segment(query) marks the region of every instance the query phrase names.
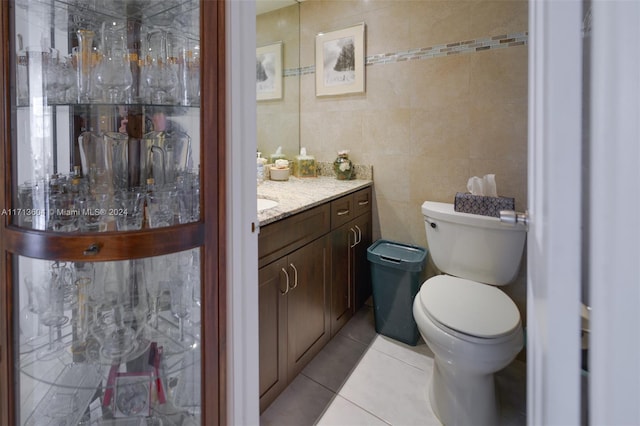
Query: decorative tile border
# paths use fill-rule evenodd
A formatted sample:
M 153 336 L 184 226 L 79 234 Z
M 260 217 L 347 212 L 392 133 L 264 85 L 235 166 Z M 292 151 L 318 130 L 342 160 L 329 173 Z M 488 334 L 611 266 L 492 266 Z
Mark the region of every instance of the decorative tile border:
M 366 57 L 366 65 L 384 64 L 414 60 L 420 60 L 459 54 L 474 53 L 482 51 L 525 45 L 528 40 L 528 32 L 522 33 L 506 34 L 491 37 L 444 44 L 428 47 L 392 53 L 374 55 Z
M 499 49 L 524 45 L 528 44 L 528 31 L 524 32 L 499 35 L 495 36 L 437 45 L 429 47 L 419 48 L 396 52 L 372 55 L 366 57 L 365 62 L 366 66 L 401 62 L 415 60 L 420 60 L 462 54 L 474 53 L 489 50 Z M 311 74 L 315 74 L 315 65 L 305 67 L 288 69 L 284 73 L 285 77 L 297 76 Z

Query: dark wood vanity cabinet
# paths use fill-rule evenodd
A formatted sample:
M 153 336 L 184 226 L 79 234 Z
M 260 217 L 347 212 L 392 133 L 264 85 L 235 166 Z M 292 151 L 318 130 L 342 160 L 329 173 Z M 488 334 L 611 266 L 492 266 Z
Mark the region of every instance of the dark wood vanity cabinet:
M 264 410 L 330 339 L 329 311 L 329 293 L 330 285 L 328 277 L 329 243 L 327 235 L 330 226 L 329 209 L 327 205 L 317 207 L 261 228 L 259 240 L 259 306 L 260 410 Z
M 259 310 L 260 410 L 264 411 L 352 315 L 370 293 L 369 269 L 365 252 L 371 241 L 371 188 L 369 187 L 262 227 L 259 238 Z
M 331 245 L 331 335 L 334 336 L 371 294 L 370 269 L 367 262 L 366 251 L 371 243 L 371 188 L 367 188 L 336 200 L 331 203 L 332 220 Z

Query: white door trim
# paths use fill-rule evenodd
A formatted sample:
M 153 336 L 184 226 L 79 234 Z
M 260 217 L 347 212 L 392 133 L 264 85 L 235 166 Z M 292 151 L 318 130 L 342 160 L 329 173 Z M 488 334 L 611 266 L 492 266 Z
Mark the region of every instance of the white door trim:
M 227 186 L 228 202 L 226 206 L 227 232 L 227 261 L 228 322 L 227 329 L 228 360 L 227 381 L 227 423 L 233 425 L 259 425 L 258 312 L 258 268 L 257 229 L 252 233 L 252 222 L 257 224 L 256 171 L 255 163 L 256 143 L 255 49 L 256 45 L 255 20 L 255 1 L 234 0 L 226 2 L 227 84 Z
M 582 2 L 577 0 L 561 1 L 531 1 L 529 8 L 529 106 L 528 201 L 530 220 L 527 251 L 528 255 L 527 322 L 527 400 L 529 425 L 580 424 L 580 328 L 581 178 L 581 101 L 582 47 L 581 32 Z
M 590 340 L 590 424 L 624 425 L 640 424 L 640 160 L 640 51 L 637 44 L 640 39 L 640 4 L 636 1 L 598 1 L 593 1 L 591 87 L 592 99 L 591 136 L 592 142 L 590 172 L 591 177 L 590 270 L 591 331 Z

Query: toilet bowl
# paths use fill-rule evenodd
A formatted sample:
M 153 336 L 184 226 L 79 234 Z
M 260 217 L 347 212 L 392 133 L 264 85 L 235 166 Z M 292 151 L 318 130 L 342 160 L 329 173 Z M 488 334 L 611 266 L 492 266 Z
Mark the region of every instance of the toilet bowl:
M 428 392 L 433 412 L 446 425 L 495 425 L 498 419 L 498 407 L 495 393 L 494 374 L 512 362 L 523 347 L 524 339 L 519 310 L 513 301 L 496 286 L 511 282 L 517 273 L 524 246 L 526 228 L 522 225 L 514 227 L 501 224 L 497 218 L 455 212 L 452 204 L 425 202 L 422 207 L 430 253 L 435 264 L 446 275 L 437 275 L 424 282 L 413 304 L 413 314 L 421 335 L 434 354 L 434 369 Z
M 501 290 L 480 283 L 444 275 L 440 275 L 425 281 L 423 288 L 414 301 L 413 312 L 420 333 L 435 356 L 434 371 L 429 396 L 432 408 L 437 417 L 446 425 L 495 425 L 497 420 L 497 410 L 493 374 L 510 364 L 523 347 L 523 334 L 518 310 L 514 303 Z M 481 313 L 483 306 L 487 311 Z M 469 297 L 457 297 L 462 294 Z

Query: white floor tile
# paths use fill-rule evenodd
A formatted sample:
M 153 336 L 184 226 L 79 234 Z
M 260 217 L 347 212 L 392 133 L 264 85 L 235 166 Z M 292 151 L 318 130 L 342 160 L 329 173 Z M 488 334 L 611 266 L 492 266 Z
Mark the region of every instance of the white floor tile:
M 417 346 L 410 346 L 387 337 L 379 335 L 372 344 L 370 348 L 386 354 L 394 358 L 398 359 L 422 370 L 431 371 L 433 367 L 433 354 L 427 346 L 421 339 Z
M 421 369 L 409 364 L 404 361 L 380 351 L 369 349 L 340 391 L 339 395 L 388 423 L 395 426 L 422 425 L 420 426 L 441 425 L 431 410 L 427 397 L 426 389 L 431 376 L 431 368 Z M 383 341 L 380 345 L 384 348 L 389 349 Z M 429 359 L 425 355 L 419 355 L 424 356 L 425 362 Z M 408 355 L 411 360 L 415 355 Z M 406 354 L 400 357 L 406 359 Z
M 388 424 L 366 411 L 342 397 L 337 395 L 332 402 L 330 406 L 316 424 L 319 426 L 387 426 Z

